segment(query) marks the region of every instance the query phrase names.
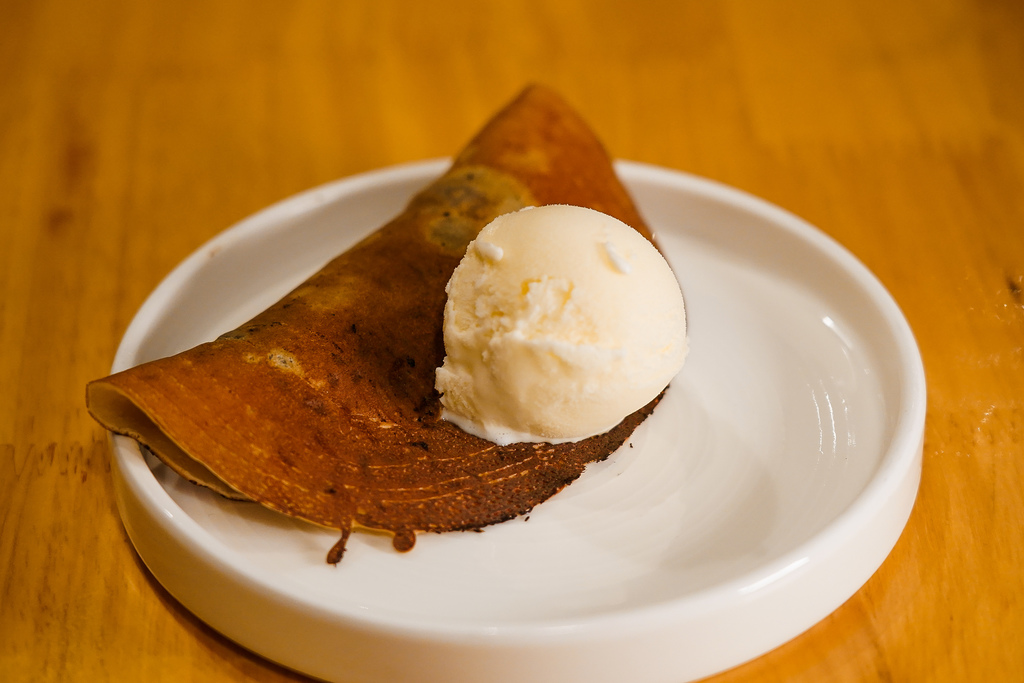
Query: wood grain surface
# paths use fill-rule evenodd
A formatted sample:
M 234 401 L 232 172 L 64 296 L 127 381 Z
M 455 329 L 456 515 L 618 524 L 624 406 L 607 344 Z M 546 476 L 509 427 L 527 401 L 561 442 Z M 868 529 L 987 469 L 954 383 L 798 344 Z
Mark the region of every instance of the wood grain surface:
M 663 165 L 719 180 L 775 202 L 814 223 L 852 250 L 891 290 L 917 335 L 926 367 L 929 402 L 921 490 L 907 529 L 888 560 L 864 588 L 823 622 L 779 649 L 715 678 L 720 681 L 1024 681 L 1024 40 L 1024 4 L 1014 0 L 637 2 L 180 1 L 174 2 L 3 0 L 0 11 L 0 679 L 6 681 L 282 681 L 303 679 L 250 654 L 205 627 L 164 592 L 135 556 L 114 508 L 106 435 L 84 411 L 84 383 L 107 372 L 122 333 L 147 294 L 182 259 L 213 235 L 261 207 L 322 182 L 399 162 L 449 155 L 496 109 L 528 82 L 542 81 L 560 90 L 589 120 L 615 156 Z

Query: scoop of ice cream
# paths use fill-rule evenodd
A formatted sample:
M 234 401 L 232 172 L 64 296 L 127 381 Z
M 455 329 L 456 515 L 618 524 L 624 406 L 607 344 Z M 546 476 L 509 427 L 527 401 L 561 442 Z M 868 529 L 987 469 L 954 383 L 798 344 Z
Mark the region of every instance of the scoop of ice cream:
M 445 361 L 436 372 L 436 388 L 440 392 L 444 418 L 468 432 L 503 445 L 521 441 L 572 442 L 605 432 L 656 397 L 682 367 L 687 350 L 685 311 L 680 288 L 667 262 L 649 241 L 621 221 L 591 209 L 562 205 L 525 209 L 498 217 L 479 233 L 449 281 L 444 319 Z

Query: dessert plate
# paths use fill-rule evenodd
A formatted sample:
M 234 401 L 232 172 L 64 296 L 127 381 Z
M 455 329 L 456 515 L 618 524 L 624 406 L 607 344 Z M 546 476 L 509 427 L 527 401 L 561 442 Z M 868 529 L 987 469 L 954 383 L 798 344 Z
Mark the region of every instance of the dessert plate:
M 682 284 L 688 308 L 691 355 L 655 413 L 619 451 L 527 516 L 473 533 L 421 534 L 412 553 L 396 553 L 385 535 L 354 533 L 343 561 L 334 568 L 324 560 L 337 534 L 247 504 L 231 502 L 183 481 L 125 437 L 113 437 L 115 491 L 124 525 L 141 558 L 165 588 L 200 619 L 246 648 L 293 669 L 331 681 L 620 681 L 680 683 L 739 665 L 793 638 L 837 608 L 871 576 L 891 550 L 908 519 L 919 484 L 925 407 L 924 373 L 915 340 L 896 304 L 872 274 L 836 242 L 793 215 L 739 191 L 687 174 L 621 161 L 616 167 L 643 211 Z M 410 195 L 446 168 L 445 160 L 399 166 L 334 182 L 273 205 L 214 238 L 176 268 L 143 304 L 119 347 L 112 371 L 187 349 L 236 326 L 269 305 L 332 257 L 396 214 Z

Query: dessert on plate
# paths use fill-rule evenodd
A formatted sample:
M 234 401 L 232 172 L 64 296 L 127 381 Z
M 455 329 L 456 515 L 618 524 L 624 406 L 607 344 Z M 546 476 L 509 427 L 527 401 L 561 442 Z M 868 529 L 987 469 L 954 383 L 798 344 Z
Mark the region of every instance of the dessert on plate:
M 327 562 L 338 563 L 353 528 L 390 532 L 396 550 L 411 550 L 417 533 L 476 529 L 524 514 L 580 476 L 586 465 L 612 454 L 654 409 L 669 375 L 641 403 L 597 433 L 566 437 L 534 433 L 535 440 L 496 439 L 458 427 L 458 407 L 443 406 L 437 386 L 453 398 L 458 392 L 442 379 L 457 365 L 453 357 L 446 366 L 445 329 L 446 286 L 476 235 L 495 218 L 532 206 L 561 205 L 591 209 L 630 227 L 649 242 L 652 237 L 598 139 L 578 115 L 552 90 L 532 85 L 497 114 L 463 149 L 446 173 L 416 195 L 395 218 L 326 265 L 275 304 L 241 326 L 195 348 L 88 383 L 87 408 L 106 429 L 135 438 L 181 476 L 230 498 L 253 501 L 282 513 L 338 530 L 341 538 L 327 554 Z M 605 239 L 603 249 L 612 269 L 629 270 L 635 244 Z M 677 307 L 665 304 L 678 318 L 670 362 L 681 364 L 686 345 L 681 295 Z M 495 260 L 497 244 L 483 241 L 473 252 Z

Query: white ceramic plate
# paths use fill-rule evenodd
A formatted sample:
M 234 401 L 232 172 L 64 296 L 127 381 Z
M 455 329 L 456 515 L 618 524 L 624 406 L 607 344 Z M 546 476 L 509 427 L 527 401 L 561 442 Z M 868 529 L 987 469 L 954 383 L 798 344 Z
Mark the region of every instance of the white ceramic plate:
M 232 503 L 184 482 L 123 437 L 114 437 L 114 474 L 120 512 L 135 547 L 156 578 L 187 608 L 224 635 L 263 656 L 308 674 L 336 681 L 586 681 L 681 682 L 738 665 L 791 639 L 833 611 L 867 580 L 891 550 L 910 515 L 920 476 L 925 397 L 923 367 L 911 331 L 892 299 L 874 277 L 840 245 L 793 215 L 741 192 L 685 174 L 622 161 L 616 166 L 653 227 L 681 282 L 688 306 L 691 355 L 656 412 L 617 453 L 529 515 L 476 533 L 422 534 L 410 554 L 393 552 L 388 537 L 354 533 L 342 564 L 332 568 L 323 561 L 337 535 L 247 504 Z M 444 160 L 395 167 L 336 182 L 276 204 L 219 235 L 175 269 L 144 304 L 125 335 L 114 364 L 115 371 L 191 347 L 247 320 L 366 233 L 397 213 L 411 194 L 445 169 Z

